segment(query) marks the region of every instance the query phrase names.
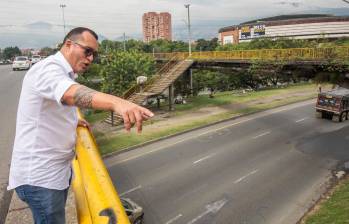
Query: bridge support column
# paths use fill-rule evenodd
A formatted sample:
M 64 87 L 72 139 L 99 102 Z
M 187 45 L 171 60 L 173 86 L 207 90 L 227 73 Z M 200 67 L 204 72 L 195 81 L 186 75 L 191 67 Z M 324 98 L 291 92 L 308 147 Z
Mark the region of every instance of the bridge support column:
M 192 70 L 190 67 L 189 72 L 190 86 L 190 95 L 193 96 L 193 79 L 192 74 Z
M 156 100 L 157 100 L 157 109 L 160 109 L 160 98 L 158 96 Z
M 173 94 L 174 90 L 173 85 L 172 83 L 169 87 L 169 93 L 168 97 L 169 105 L 169 111 L 172 111 L 173 109 Z
M 188 95 L 193 96 L 193 83 L 192 70 L 190 67 L 187 71 L 186 69 L 185 75 L 184 73 L 185 80 L 186 84 L 185 82 L 185 87 L 188 94 Z
M 111 126 L 114 126 L 114 113 L 112 110 L 110 115 L 111 117 Z

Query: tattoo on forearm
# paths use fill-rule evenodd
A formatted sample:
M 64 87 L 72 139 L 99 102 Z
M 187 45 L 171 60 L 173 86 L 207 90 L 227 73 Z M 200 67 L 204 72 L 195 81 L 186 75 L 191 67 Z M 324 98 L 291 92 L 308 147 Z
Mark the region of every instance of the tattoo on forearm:
M 98 92 L 94 90 L 84 86 L 83 86 L 77 89 L 75 94 L 74 95 L 74 104 L 79 107 L 84 108 L 92 108 L 92 99 L 94 94 Z

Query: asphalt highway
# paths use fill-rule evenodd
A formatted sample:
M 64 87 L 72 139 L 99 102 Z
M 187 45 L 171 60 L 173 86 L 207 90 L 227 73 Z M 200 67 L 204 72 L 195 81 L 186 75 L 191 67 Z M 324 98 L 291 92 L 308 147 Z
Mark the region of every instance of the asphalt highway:
M 145 209 L 145 224 L 195 224 L 220 224 L 278 224 L 296 223 L 326 189 L 334 171 L 345 161 L 349 160 L 349 122 L 335 123 L 329 120 L 316 119 L 314 113 L 315 100 L 311 100 L 243 117 L 204 128 L 135 149 L 106 159 L 106 163 L 119 194 L 132 199 Z
M 15 134 L 15 126 L 17 109 L 20 92 L 23 78 L 26 71 L 12 71 L 11 65 L 0 65 L 0 105 L 1 111 L 0 122 L 1 126 L 0 133 L 0 223 L 4 222 L 11 197 L 11 193 L 6 191 L 8 180 L 8 174 L 10 162 L 12 151 L 13 142 Z

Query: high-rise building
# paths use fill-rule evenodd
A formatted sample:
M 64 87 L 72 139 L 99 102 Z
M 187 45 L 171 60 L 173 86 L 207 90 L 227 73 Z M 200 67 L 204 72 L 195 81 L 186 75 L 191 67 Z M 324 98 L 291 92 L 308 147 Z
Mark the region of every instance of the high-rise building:
M 143 14 L 143 38 L 144 42 L 149 42 L 153 40 L 161 39 L 172 40 L 172 31 L 171 18 L 171 14 L 167 12 L 155 13 L 157 12 L 149 12 Z

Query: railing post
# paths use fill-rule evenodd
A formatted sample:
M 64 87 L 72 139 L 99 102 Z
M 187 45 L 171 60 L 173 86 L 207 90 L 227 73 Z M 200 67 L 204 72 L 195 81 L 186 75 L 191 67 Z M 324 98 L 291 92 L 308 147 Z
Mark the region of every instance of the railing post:
M 173 107 L 172 108 L 173 104 L 172 106 L 173 96 L 173 85 L 172 83 L 169 87 L 169 94 L 168 98 L 169 104 L 169 111 L 172 111 Z
M 114 113 L 115 112 L 111 111 L 111 126 L 114 126 Z

